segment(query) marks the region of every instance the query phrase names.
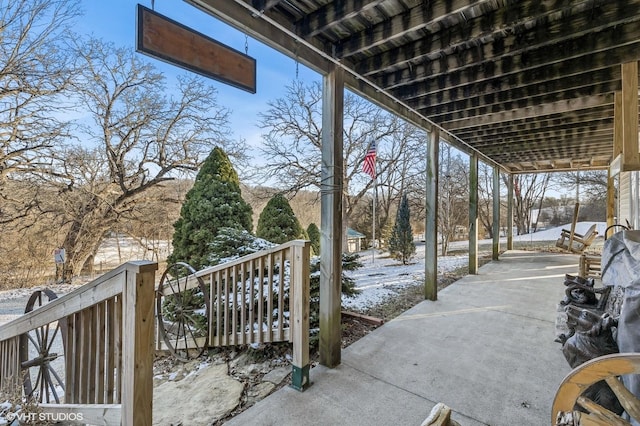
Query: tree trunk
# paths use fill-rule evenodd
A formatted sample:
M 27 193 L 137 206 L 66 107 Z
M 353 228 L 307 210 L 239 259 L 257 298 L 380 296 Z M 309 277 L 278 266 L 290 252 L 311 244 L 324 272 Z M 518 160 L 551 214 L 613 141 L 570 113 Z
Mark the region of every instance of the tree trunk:
M 66 258 L 63 273 L 63 280 L 66 282 L 71 282 L 72 277 L 80 275 L 88 259 L 96 254 L 102 240 L 103 235 L 110 227 L 113 220 L 97 214 L 89 213 L 83 217 L 81 221 L 75 219 L 69 228 L 65 237 L 63 246 L 66 251 Z M 84 231 L 88 229 L 91 231 Z

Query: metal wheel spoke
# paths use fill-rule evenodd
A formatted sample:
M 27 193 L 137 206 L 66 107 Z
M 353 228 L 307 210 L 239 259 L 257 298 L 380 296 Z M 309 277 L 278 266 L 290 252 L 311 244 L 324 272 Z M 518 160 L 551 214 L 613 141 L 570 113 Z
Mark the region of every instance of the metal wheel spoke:
M 176 329 L 175 334 L 175 348 L 177 348 L 181 338 L 181 328 L 182 323 L 180 322 L 178 322 L 172 326 Z
M 60 377 L 54 369 L 47 363 L 48 368 L 50 372 L 54 376 L 58 383 L 58 384 L 62 390 L 65 390 L 65 386 L 63 381 L 62 381 Z
M 35 329 L 34 332 L 36 334 L 37 340 L 38 342 L 36 346 L 39 352 L 42 347 L 44 346 L 42 338 L 43 336 L 41 328 L 42 327 Z
M 43 370 L 40 366 L 38 369 L 38 378 L 36 382 L 39 390 L 39 399 L 41 402 L 43 397 L 44 383 Z
M 59 329 L 60 329 L 59 324 L 57 324 L 54 330 L 53 334 L 48 342 L 48 344 L 46 348 L 46 353 L 48 354 L 51 350 L 51 348 L 55 339 L 55 338 L 58 333 Z
M 38 347 L 38 343 L 37 342 L 33 337 L 30 332 L 26 333 L 26 334 L 28 338 L 32 343 L 35 347 Z
M 179 272 L 176 271 L 176 276 L 175 281 L 176 279 L 177 294 L 181 296 L 184 291 L 184 289 L 181 289 L 180 284 L 180 276 Z
M 188 347 L 187 335 L 186 326 L 184 321 L 181 321 L 180 324 L 182 325 L 183 333 L 183 338 L 185 345 L 184 347 L 185 351 L 187 350 L 189 346 Z
M 189 330 L 194 343 L 195 348 L 193 349 L 199 349 L 198 343 L 196 339 L 197 339 L 193 332 L 192 328 L 190 327 L 189 326 Z
M 45 375 L 47 384 L 51 392 L 47 391 L 47 401 L 50 402 L 51 395 L 53 395 L 53 397 L 59 405 L 60 401 L 52 379 L 50 374 L 51 368 L 48 364 L 47 362 L 45 366 L 44 365 L 45 371 Z
M 47 324 L 41 327 L 43 336 L 42 343 L 43 341 L 43 344 L 40 349 L 46 349 L 49 345 L 49 339 L 48 341 L 49 333 L 49 324 Z
M 168 280 L 170 288 L 172 289 L 172 292 L 175 296 L 175 294 L 179 294 L 180 290 L 179 283 L 179 281 L 176 277 L 175 282 L 174 282 L 173 278 Z
M 193 326 L 194 327 L 189 327 L 189 330 L 195 341 L 195 337 L 193 334 L 193 329 L 195 329 L 199 331 L 198 328 L 198 322 L 192 316 L 186 315 L 185 316 L 190 322 Z

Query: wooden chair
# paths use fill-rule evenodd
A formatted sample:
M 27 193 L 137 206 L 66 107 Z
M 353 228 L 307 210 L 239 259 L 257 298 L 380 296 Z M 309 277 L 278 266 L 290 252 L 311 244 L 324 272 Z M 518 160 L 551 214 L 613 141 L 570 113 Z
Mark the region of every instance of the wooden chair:
M 601 274 L 601 255 L 582 254 L 580 258 L 579 265 L 579 276 L 585 278 L 600 278 Z
M 573 232 L 574 227 L 572 227 L 572 231 L 564 229 L 562 229 L 560 238 L 556 241 L 556 246 L 572 253 L 581 254 L 592 244 L 598 234 L 596 230 L 596 224 L 593 224 L 587 231 L 585 234 L 580 234 Z

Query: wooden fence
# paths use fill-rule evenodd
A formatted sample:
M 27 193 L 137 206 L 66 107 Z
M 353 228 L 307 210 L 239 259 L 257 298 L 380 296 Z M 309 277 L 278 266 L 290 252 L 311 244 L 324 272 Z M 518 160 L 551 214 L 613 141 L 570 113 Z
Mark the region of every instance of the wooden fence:
M 179 290 L 184 291 L 196 288 L 201 278 L 208 289 L 209 303 L 208 345 L 214 347 L 285 341 L 293 342 L 293 368 L 292 387 L 302 390 L 308 386 L 309 354 L 309 289 L 310 241 L 297 240 L 198 271 L 192 275 Z M 167 285 L 160 285 L 157 291 L 168 295 L 173 290 Z M 168 347 L 158 338 L 158 350 L 164 350 Z M 186 342 L 187 347 L 194 342 Z
M 64 345 L 64 403 L 56 404 L 40 403 L 39 407 L 44 412 L 54 413 L 58 416 L 71 413 L 81 422 L 99 425 L 117 424 L 139 426 L 152 425 L 154 322 L 154 294 L 156 263 L 148 262 L 129 262 L 66 295 L 54 300 L 0 328 L 0 387 L 22 385 L 22 368 L 30 365 L 29 361 L 24 361 L 24 352 L 21 348 L 21 337 L 34 330 L 44 328 L 48 331 L 51 324 L 59 323 L 66 331 Z M 46 386 L 43 392 L 50 392 Z

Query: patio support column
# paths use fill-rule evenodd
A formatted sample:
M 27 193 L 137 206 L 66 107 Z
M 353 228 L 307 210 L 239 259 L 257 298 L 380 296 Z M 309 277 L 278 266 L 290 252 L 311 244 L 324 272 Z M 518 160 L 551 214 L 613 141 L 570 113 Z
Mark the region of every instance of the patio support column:
M 514 179 L 513 174 L 509 174 L 508 185 L 507 190 L 508 194 L 507 205 L 507 250 L 513 250 L 513 208 L 514 186 Z
M 426 196 L 425 205 L 426 209 L 425 226 L 425 299 L 434 301 L 437 300 L 437 226 L 438 214 L 437 216 L 438 204 L 439 142 L 439 129 L 433 129 L 429 136 L 427 147 L 426 188 Z
M 607 228 L 611 226 L 616 223 L 615 218 L 615 176 L 613 176 L 611 172 L 611 168 L 608 169 L 607 184 L 607 197 L 606 216 L 606 220 Z M 611 229 L 612 234 L 620 229 Z M 609 238 L 605 233 L 604 238 Z
M 470 155 L 469 194 L 469 274 L 477 274 L 478 270 L 478 158 L 477 154 L 474 153 Z
M 617 90 L 614 94 L 614 124 L 613 147 L 612 157 L 614 161 L 620 157 L 623 152 L 622 133 L 622 92 Z M 616 210 L 615 183 L 615 176 L 619 173 L 619 169 L 614 172 L 614 167 L 611 163 L 608 169 L 607 190 L 607 203 L 606 212 L 607 228 L 617 222 L 616 221 L 615 214 Z M 616 232 L 613 228 L 611 232 Z M 608 237 L 605 233 L 604 238 Z
M 341 286 L 342 264 L 341 258 L 342 240 L 342 204 L 343 182 L 343 120 L 344 74 L 342 68 L 334 67 L 323 79 L 321 170 L 321 234 L 319 318 L 320 322 L 319 341 L 320 364 L 332 368 L 338 366 L 341 361 Z
M 629 170 L 636 170 L 636 166 L 640 165 L 640 157 L 638 143 L 638 61 L 631 62 L 622 64 L 622 100 L 621 105 L 622 127 L 622 169 L 629 165 Z
M 499 170 L 496 166 L 493 169 L 493 223 L 492 227 L 493 231 L 492 258 L 494 260 L 498 260 L 499 255 L 499 251 L 500 227 L 500 177 Z

